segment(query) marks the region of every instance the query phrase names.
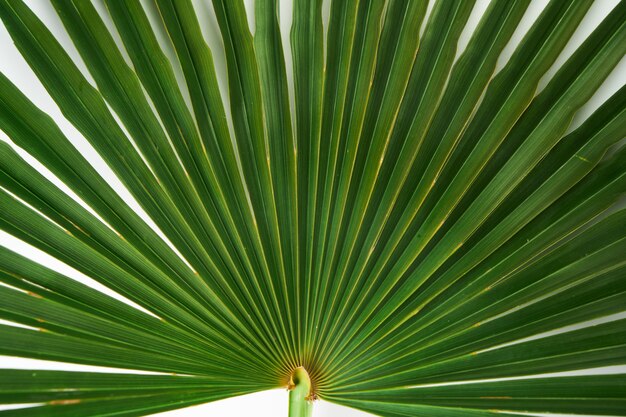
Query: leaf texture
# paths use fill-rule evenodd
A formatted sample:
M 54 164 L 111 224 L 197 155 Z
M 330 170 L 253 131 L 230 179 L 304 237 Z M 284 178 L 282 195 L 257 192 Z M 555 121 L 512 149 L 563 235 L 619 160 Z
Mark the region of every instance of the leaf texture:
M 206 19 L 190 0 L 113 1 L 49 0 L 89 74 L 84 73 L 60 41 L 24 0 L 0 0 L 0 17 L 16 47 L 66 119 L 87 140 L 143 210 L 138 214 L 47 114 L 36 106 L 6 74 L 0 74 L 0 128 L 9 139 L 0 142 L 0 228 L 122 296 L 111 296 L 0 245 L 0 355 L 136 370 L 141 373 L 0 369 L 0 404 L 29 404 L 0 414 L 15 416 L 140 416 L 278 387 L 292 389 L 290 415 L 310 415 L 309 401 L 319 398 L 384 416 L 490 416 L 518 413 L 573 413 L 626 416 L 625 373 L 579 375 L 588 368 L 626 365 L 626 213 L 623 196 L 626 191 L 626 86 L 622 86 L 584 121 L 578 113 L 626 56 L 626 2 L 620 1 L 565 61 L 560 57 L 593 4 L 591 0 L 550 0 L 519 42 L 512 42 L 529 9 L 530 0 L 491 0 L 473 31 L 467 29 L 476 1 L 331 0 L 294 0 L 287 45 L 279 0 L 258 0 L 247 10 L 242 0 L 211 0 L 222 50 L 210 50 L 205 37 Z M 225 58 L 227 98 L 224 102 L 215 60 Z M 36 158 L 55 178 L 39 171 L 25 155 Z

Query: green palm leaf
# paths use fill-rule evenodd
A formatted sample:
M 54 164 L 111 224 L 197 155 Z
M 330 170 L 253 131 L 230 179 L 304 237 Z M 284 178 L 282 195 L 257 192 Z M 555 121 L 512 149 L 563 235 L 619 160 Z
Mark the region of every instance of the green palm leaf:
M 386 416 L 485 416 L 521 412 L 581 413 L 626 416 L 625 374 L 579 374 L 588 368 L 626 365 L 626 211 L 622 200 L 626 189 L 626 86 L 621 87 L 573 131 L 572 120 L 626 55 L 626 2 L 621 0 L 563 64 L 558 59 L 593 3 L 586 0 L 551 0 L 517 45 L 510 42 L 527 13 L 530 0 L 491 0 L 462 52 L 457 50 L 475 5 L 474 1 L 333 0 L 325 23 L 322 0 L 294 0 L 289 46 L 283 42 L 278 0 L 257 0 L 248 12 L 242 0 L 212 0 L 226 67 L 228 92 L 220 91 L 220 73 L 203 34 L 203 19 L 188 0 L 116 1 L 50 0 L 89 74 L 85 74 L 51 31 L 22 0 L 0 0 L 0 17 L 13 42 L 67 120 L 95 149 L 140 207 L 140 212 L 78 149 L 51 117 L 36 106 L 5 74 L 0 74 L 0 128 L 10 140 L 0 141 L 0 228 L 124 297 L 108 295 L 1 245 L 0 253 L 0 354 L 150 372 L 141 374 L 0 369 L 0 404 L 32 404 L 0 415 L 138 416 L 279 387 L 290 390 L 290 416 L 310 416 L 316 398 Z M 33 165 L 31 156 L 50 171 L 46 175 Z M 73 192 L 72 197 L 58 186 L 59 180 Z

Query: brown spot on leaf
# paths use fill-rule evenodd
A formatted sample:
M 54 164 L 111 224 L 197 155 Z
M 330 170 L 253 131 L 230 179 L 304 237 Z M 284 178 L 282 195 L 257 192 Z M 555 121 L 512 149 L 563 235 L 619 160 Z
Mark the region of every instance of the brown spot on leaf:
M 61 400 L 53 400 L 47 403 L 50 405 L 66 405 L 77 404 L 81 402 L 81 400 L 79 399 L 65 399 Z

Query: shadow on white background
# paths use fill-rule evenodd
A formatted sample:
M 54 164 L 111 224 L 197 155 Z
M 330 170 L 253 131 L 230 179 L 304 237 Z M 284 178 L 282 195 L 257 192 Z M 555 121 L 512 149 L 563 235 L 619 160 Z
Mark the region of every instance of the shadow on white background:
M 152 415 L 155 417 L 228 417 L 254 415 L 254 417 L 272 417 L 287 416 L 288 412 L 288 392 L 285 390 L 271 390 L 218 401 L 212 403 L 190 407 L 186 409 L 171 411 Z M 372 415 L 360 411 L 323 401 L 316 401 L 314 407 L 314 416 L 365 417 Z

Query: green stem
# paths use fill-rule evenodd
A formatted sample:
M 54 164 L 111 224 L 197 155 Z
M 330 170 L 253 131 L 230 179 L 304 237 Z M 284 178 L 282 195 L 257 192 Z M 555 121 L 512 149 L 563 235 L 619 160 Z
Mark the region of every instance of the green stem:
M 312 387 L 310 378 L 307 372 L 304 368 L 300 367 L 293 372 L 290 383 L 289 402 L 289 417 L 312 417 L 313 401 L 310 400 Z

